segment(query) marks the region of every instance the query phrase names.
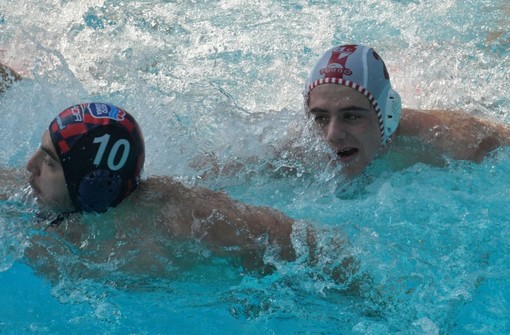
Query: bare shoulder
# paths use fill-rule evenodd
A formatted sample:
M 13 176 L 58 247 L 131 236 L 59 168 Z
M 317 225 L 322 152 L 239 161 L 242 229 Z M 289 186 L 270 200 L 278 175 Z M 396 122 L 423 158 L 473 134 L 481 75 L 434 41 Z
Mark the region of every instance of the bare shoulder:
M 510 128 L 508 125 L 496 122 L 488 118 L 483 118 L 475 116 L 460 110 L 425 110 L 403 109 L 399 126 L 396 133 L 397 136 L 404 136 L 415 137 L 428 144 L 432 145 L 442 153 L 449 155 L 453 158 L 480 161 L 491 151 L 499 147 L 510 145 Z
M 420 110 L 405 108 L 403 110 L 397 131 L 397 135 L 410 136 L 417 136 L 424 135 L 431 131 L 431 129 L 450 126 L 455 120 L 470 120 L 474 122 L 475 118 L 462 111 L 452 110 L 453 111 L 439 110 Z
M 500 123 L 487 117 L 481 117 L 470 114 L 462 110 L 420 110 L 405 108 L 402 109 L 401 122 L 398 131 L 402 132 L 406 132 L 413 129 L 422 128 L 433 126 L 451 125 L 454 124 L 458 126 L 464 126 L 468 125 L 475 126 L 480 126 L 510 129 L 508 125 Z
M 231 199 L 223 192 L 215 191 L 203 188 L 186 185 L 171 177 L 165 176 L 153 176 L 141 181 L 137 190 L 130 195 L 122 205 L 124 211 L 130 212 L 129 217 L 136 219 L 150 220 L 159 222 L 168 229 L 171 234 L 175 236 L 184 236 L 189 235 L 191 224 L 199 220 L 211 217 L 215 213 L 220 213 L 229 218 L 233 212 L 240 212 L 242 205 Z
M 170 177 L 166 176 L 152 176 L 140 181 L 139 188 L 139 192 L 145 193 L 149 192 L 153 193 L 157 193 L 164 196 L 170 196 L 176 192 L 181 193 L 184 191 L 185 187 L 183 184 Z
M 224 191 L 217 191 L 200 187 L 186 185 L 170 177 L 164 176 L 151 177 L 141 182 L 136 196 L 140 201 L 149 202 L 149 206 L 156 205 L 168 213 L 172 213 L 172 216 L 178 214 L 178 217 L 190 223 L 195 218 L 209 217 L 212 212 L 220 212 L 228 216 L 234 213 L 243 213 L 247 208 L 247 206 L 231 198 Z

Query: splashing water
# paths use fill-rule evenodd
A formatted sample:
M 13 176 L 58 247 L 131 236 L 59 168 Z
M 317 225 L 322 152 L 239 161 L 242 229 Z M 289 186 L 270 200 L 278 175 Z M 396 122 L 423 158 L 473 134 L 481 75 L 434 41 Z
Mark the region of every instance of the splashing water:
M 398 171 L 386 171 L 382 160 L 365 177 L 346 184 L 321 159 L 325 148 L 308 130 L 302 107 L 301 92 L 308 70 L 322 52 L 334 44 L 354 42 L 372 45 L 387 63 L 395 88 L 400 92 L 405 107 L 429 109 L 463 109 L 470 113 L 509 124 L 510 48 L 509 7 L 506 1 L 411 1 L 398 0 L 337 2 L 324 0 L 252 2 L 234 0 L 214 1 L 25 0 L 21 2 L 7 0 L 0 2 L 0 60 L 26 77 L 0 96 L 0 167 L 19 169 L 38 144 L 43 130 L 57 112 L 80 101 L 110 101 L 133 113 L 144 130 L 147 152 L 145 175 L 174 175 L 184 182 L 226 190 L 232 197 L 252 204 L 273 206 L 293 217 L 313 222 L 319 232 L 319 262 L 310 265 L 302 237 L 297 230 L 294 240 L 300 258 L 295 263 L 284 263 L 265 255 L 279 270 L 265 278 L 247 274 L 227 260 L 216 258 L 196 244 L 167 243 L 166 276 L 130 275 L 117 270 L 130 259 L 117 259 L 115 263 L 85 263 L 75 255 L 56 259 L 64 272 L 51 285 L 25 265 L 22 255 L 32 231 L 33 214 L 14 199 L 0 202 L 1 307 L 0 330 L 7 333 L 184 333 L 259 333 L 390 334 L 508 333 L 510 329 L 509 207 L 506 202 L 509 187 L 509 150 L 500 149 L 482 163 L 452 162 L 441 168 L 417 164 Z M 359 260 L 360 272 L 372 278 L 361 286 L 361 295 L 347 295 L 325 272 L 343 257 L 334 247 L 345 236 L 350 242 L 347 252 Z M 302 161 L 287 160 L 284 144 L 303 151 Z M 80 273 L 84 265 L 102 274 L 92 279 Z M 210 160 L 208 156 L 223 173 L 215 177 Z

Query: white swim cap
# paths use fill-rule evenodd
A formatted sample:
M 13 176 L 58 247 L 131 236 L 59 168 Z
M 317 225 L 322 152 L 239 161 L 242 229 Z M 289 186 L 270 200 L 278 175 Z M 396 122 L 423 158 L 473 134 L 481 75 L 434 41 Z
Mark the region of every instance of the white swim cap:
M 378 116 L 381 132 L 381 145 L 386 144 L 397 128 L 399 122 L 401 107 L 401 102 L 399 94 L 391 88 L 390 78 L 385 65 L 381 57 L 371 48 L 361 45 L 342 45 L 330 49 L 324 53 L 312 70 L 305 84 L 305 88 L 303 94 L 307 105 L 309 95 L 312 89 L 322 84 L 332 83 L 347 86 L 355 89 L 367 97 L 371 103 Z

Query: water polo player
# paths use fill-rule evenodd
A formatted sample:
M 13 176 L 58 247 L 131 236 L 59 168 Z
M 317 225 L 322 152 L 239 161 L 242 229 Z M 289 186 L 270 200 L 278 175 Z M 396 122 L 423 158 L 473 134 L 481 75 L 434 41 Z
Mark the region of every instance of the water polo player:
M 40 207 L 47 210 L 40 213 L 40 223 L 45 230 L 53 231 L 77 248 L 89 247 L 95 250 L 104 250 L 104 255 L 95 253 L 95 257 L 109 259 L 113 253 L 110 239 L 94 241 L 99 245 L 89 245 L 91 236 L 86 232 L 93 229 L 94 236 L 109 236 L 113 228 L 124 250 L 139 249 L 140 261 L 133 260 L 138 270 L 152 271 L 160 266 L 158 252 L 170 239 L 197 239 L 223 254 L 242 255 L 245 267 L 259 267 L 264 249 L 273 246 L 283 260 L 295 260 L 295 253 L 291 238 L 295 221 L 270 207 L 250 206 L 231 199 L 224 193 L 198 187 L 189 187 L 167 176 L 155 176 L 139 179 L 144 162 L 144 143 L 142 133 L 134 118 L 124 110 L 111 104 L 97 103 L 85 103 L 72 106 L 59 113 L 42 137 L 40 146 L 27 163 L 30 185 Z M 46 248 L 33 247 L 31 259 L 45 253 Z M 123 253 L 117 249 L 115 257 L 122 257 Z M 100 215 L 88 215 L 87 212 L 100 213 Z M 308 227 L 305 223 L 300 222 L 299 227 Z
M 72 211 L 103 212 L 110 207 L 115 207 L 137 187 L 145 156 L 143 136 L 138 125 L 132 116 L 122 109 L 110 104 L 98 103 L 86 103 L 70 107 L 61 112 L 51 123 L 48 130 L 43 136 L 40 147 L 27 163 L 27 170 L 31 172 L 30 183 L 40 203 L 44 206 L 66 212 Z
M 363 45 L 349 44 L 331 48 L 322 55 L 311 71 L 303 91 L 306 113 L 313 118 L 320 130 L 324 139 L 332 149 L 335 160 L 343 166 L 342 172 L 349 176 L 359 175 L 378 156 L 398 147 L 408 162 L 419 161 L 427 163 L 435 163 L 443 154 L 455 159 L 480 161 L 491 151 L 500 146 L 508 146 L 510 142 L 510 129 L 504 125 L 477 118 L 461 111 L 423 111 L 401 108 L 400 96 L 392 87 L 389 74 L 383 60 L 373 49 Z M 407 137 L 407 141 L 399 141 L 402 137 Z

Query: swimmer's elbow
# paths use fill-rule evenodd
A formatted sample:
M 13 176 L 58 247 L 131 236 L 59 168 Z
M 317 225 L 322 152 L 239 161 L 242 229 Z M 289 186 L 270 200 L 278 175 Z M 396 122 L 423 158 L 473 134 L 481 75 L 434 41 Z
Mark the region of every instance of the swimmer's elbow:
M 472 160 L 479 163 L 483 161 L 487 156 L 488 155 L 495 150 L 504 145 L 497 137 L 493 136 L 489 136 L 485 138 L 479 143 L 477 150 L 474 154 L 474 155 Z

